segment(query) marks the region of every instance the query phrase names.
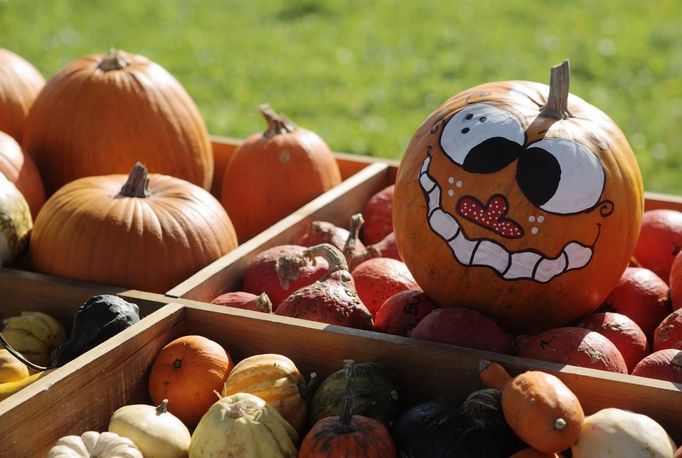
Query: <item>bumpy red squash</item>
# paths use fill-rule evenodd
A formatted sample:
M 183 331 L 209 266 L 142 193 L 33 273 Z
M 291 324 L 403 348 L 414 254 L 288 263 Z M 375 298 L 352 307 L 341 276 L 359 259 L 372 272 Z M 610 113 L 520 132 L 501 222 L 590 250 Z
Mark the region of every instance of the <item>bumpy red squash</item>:
M 401 256 L 425 292 L 444 307 L 460 306 L 478 309 L 512 332 L 535 332 L 568 323 L 594 310 L 612 289 L 629 262 L 638 238 L 643 209 L 643 184 L 637 160 L 621 130 L 606 114 L 569 92 L 568 62 L 553 68 L 550 86 L 526 81 L 508 81 L 484 84 L 464 91 L 447 100 L 429 116 L 415 134 L 402 158 L 395 186 L 393 224 Z
M 64 184 L 81 177 L 121 173 L 127 173 L 137 160 L 142 161 L 151 171 L 184 179 L 206 189 L 210 189 L 214 167 L 211 145 L 206 125 L 195 103 L 179 82 L 161 66 L 141 55 L 115 50 L 109 52 L 82 57 L 70 63 L 50 79 L 33 104 L 26 120 L 22 145 L 25 152 L 33 157 L 42 176 L 48 197 Z
M 24 155 L 19 144 L 14 138 L 4 132 L 0 132 L 0 172 L 4 174 L 7 179 L 13 183 L 25 198 L 31 210 L 32 219 L 35 219 L 45 200 L 45 195 L 42 181 L 34 162 L 28 155 Z
M 81 178 L 64 186 L 46 202 L 34 224 L 29 251 L 31 264 L 36 271 L 72 278 L 163 293 L 205 266 L 237 247 L 237 241 L 231 221 L 218 201 L 205 190 L 184 180 L 160 174 L 147 174 L 145 167 L 138 163 L 129 175 L 111 175 Z
M 266 104 L 260 109 L 268 124 L 266 132 L 252 135 L 239 146 L 228 163 L 224 174 L 220 198 L 222 203 L 235 222 L 235 226 L 240 242 L 249 239 L 311 200 L 341 182 L 340 171 L 331 150 L 316 133 L 296 126 L 287 119 L 276 113 Z
M 19 143 L 22 139 L 24 123 L 30 108 L 35 99 L 45 84 L 45 80 L 38 70 L 29 62 L 22 57 L 9 50 L 0 48 L 0 130 L 10 135 Z

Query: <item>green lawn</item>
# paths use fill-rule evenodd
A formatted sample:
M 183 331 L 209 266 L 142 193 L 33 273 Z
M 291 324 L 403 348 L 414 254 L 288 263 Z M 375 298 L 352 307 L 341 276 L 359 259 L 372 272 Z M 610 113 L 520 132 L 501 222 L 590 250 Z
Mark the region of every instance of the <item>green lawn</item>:
M 174 74 L 196 101 L 212 133 L 242 138 L 265 127 L 256 107 L 266 101 L 300 125 L 319 133 L 334 150 L 398 158 L 422 120 L 446 98 L 468 87 L 488 81 L 522 79 L 548 82 L 550 66 L 569 57 L 572 70 L 571 91 L 608 113 L 623 129 L 638 157 L 648 190 L 682 194 L 682 3 L 678 0 L 581 0 L 573 1 L 489 0 L 470 1 L 434 0 L 297 0 L 213 1 L 183 0 L 151 1 L 52 0 L 48 1 L 0 0 L 0 45 L 27 58 L 48 78 L 73 58 L 115 47 L 150 57 Z

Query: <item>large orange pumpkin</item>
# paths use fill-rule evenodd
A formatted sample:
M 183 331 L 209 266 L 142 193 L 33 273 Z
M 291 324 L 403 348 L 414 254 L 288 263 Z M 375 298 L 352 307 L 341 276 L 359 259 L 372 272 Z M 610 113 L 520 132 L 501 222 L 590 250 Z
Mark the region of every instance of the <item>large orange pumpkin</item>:
M 115 50 L 108 53 L 85 56 L 70 63 L 50 79 L 32 106 L 26 121 L 23 144 L 24 151 L 33 157 L 44 181 L 48 197 L 64 184 L 81 177 L 125 173 L 138 159 L 155 172 L 182 178 L 206 189 L 210 189 L 213 175 L 213 156 L 208 132 L 203 119 L 194 102 L 178 81 L 162 67 L 143 56 Z
M 234 364 L 230 356 L 219 343 L 199 335 L 185 335 L 174 340 L 165 345 L 154 360 L 148 380 L 148 391 L 154 404 L 160 404 L 164 399 L 168 400 L 167 409 L 190 427 L 196 425 L 209 408 L 219 399 L 218 394 Z
M 269 126 L 265 132 L 251 135 L 236 149 L 226 167 L 223 179 L 220 200 L 233 219 L 240 243 L 247 240 L 339 183 L 341 179 L 340 171 L 332 152 L 320 136 L 309 130 L 296 126 L 283 116 L 277 114 L 267 104 L 259 107 Z
M 220 204 L 211 194 L 199 187 L 181 179 L 159 174 L 148 175 L 144 166 L 138 163 L 129 175 L 111 175 L 81 178 L 66 185 L 47 200 L 34 224 L 29 251 L 31 264 L 35 270 L 54 275 L 162 293 L 179 283 L 201 268 L 221 257 L 237 246 L 236 234 L 229 218 Z
M 31 210 L 31 214 L 34 220 L 45 200 L 44 188 L 42 180 L 34 163 L 30 156 L 24 155 L 20 146 L 12 136 L 0 131 L 0 172 L 4 174 L 7 179 L 15 184 L 15 185 L 25 198 Z
M 507 81 L 480 85 L 453 96 L 427 118 L 412 139 L 402 159 L 395 186 L 394 229 L 401 256 L 426 294 L 445 307 L 457 306 L 478 309 L 511 331 L 531 333 L 566 324 L 595 309 L 612 289 L 629 263 L 638 237 L 643 208 L 643 185 L 638 163 L 622 132 L 606 114 L 569 92 L 568 61 L 553 68 L 550 86 L 526 81 Z
M 23 133 L 24 123 L 30 108 L 35 99 L 45 84 L 45 80 L 38 70 L 30 63 L 20 56 L 6 49 L 0 48 L 0 130 L 12 136 L 17 142 L 21 142 Z

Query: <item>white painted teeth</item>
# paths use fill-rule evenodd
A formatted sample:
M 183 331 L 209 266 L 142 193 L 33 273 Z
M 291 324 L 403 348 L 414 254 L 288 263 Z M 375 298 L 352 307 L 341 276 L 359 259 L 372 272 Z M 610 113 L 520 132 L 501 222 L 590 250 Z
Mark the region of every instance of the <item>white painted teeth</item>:
M 458 262 L 466 266 L 474 266 L 489 267 L 498 272 L 502 278 L 509 280 L 518 279 L 529 279 L 542 283 L 548 282 L 553 278 L 567 271 L 584 267 L 590 260 L 592 256 L 592 249 L 577 242 L 570 242 L 566 244 L 557 258 L 549 258 L 534 251 L 509 252 L 505 247 L 495 241 L 484 239 L 469 239 L 465 234 L 454 216 L 443 209 L 440 202 L 440 188 L 437 183 L 428 173 L 431 157 L 427 155 L 420 170 L 419 183 L 426 194 L 428 210 L 428 219 L 429 225 L 434 232 L 446 241 Z

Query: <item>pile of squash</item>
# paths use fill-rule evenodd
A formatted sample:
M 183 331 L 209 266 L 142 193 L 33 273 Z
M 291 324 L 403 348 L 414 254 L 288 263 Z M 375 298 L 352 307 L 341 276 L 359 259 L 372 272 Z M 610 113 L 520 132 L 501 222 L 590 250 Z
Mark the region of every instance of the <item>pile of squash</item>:
M 400 382 L 379 363 L 345 360 L 341 368 L 318 383 L 314 373 L 307 380 L 291 359 L 281 354 L 255 354 L 235 363 L 228 351 L 218 343 L 200 335 L 183 335 L 166 344 L 153 361 L 147 382 L 150 404 L 125 404 L 112 413 L 106 433 L 91 431 L 59 439 L 47 457 L 70 457 L 111 456 L 191 458 L 227 456 L 254 457 L 403 456 L 514 457 L 545 456 L 560 457 L 643 456 L 672 458 L 677 446 L 661 426 L 649 417 L 622 409 L 608 408 L 586 415 L 576 395 L 556 376 L 540 371 L 528 371 L 512 376 L 496 361 L 481 361 L 480 377 L 484 387 L 463 399 L 440 397 L 409 406 L 404 405 L 400 395 Z
M 339 169 L 330 149 L 316 133 L 300 128 L 265 105 L 260 108 L 268 124 L 266 132 L 255 134 L 243 143 L 222 172 L 214 174 L 214 159 L 207 127 L 191 96 L 167 70 L 144 56 L 117 50 L 77 58 L 46 81 L 28 61 L 7 50 L 0 50 L 0 265 L 15 265 L 58 276 L 163 293 L 283 217 L 341 181 Z M 223 177 L 218 187 L 214 175 Z

